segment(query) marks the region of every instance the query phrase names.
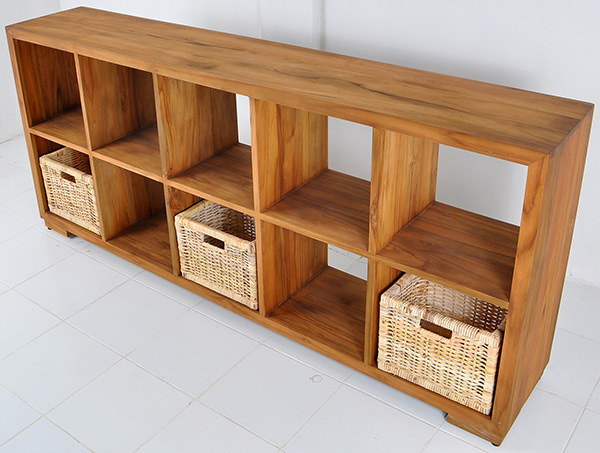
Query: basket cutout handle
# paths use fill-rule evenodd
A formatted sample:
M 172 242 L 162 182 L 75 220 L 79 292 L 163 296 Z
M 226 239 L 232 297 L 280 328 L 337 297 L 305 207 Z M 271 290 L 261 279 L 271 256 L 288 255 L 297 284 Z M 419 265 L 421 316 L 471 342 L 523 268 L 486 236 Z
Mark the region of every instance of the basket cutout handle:
M 205 233 L 203 236 L 203 242 L 213 247 L 223 250 L 225 249 L 225 245 L 224 241 L 208 235 Z
M 421 318 L 420 323 L 420 327 L 425 331 L 424 334 L 428 337 L 433 339 L 444 340 L 450 340 L 453 334 L 452 330 L 448 329 L 426 320 Z
M 75 183 L 76 181 L 75 177 L 63 171 L 61 171 L 60 176 L 63 179 L 72 183 Z

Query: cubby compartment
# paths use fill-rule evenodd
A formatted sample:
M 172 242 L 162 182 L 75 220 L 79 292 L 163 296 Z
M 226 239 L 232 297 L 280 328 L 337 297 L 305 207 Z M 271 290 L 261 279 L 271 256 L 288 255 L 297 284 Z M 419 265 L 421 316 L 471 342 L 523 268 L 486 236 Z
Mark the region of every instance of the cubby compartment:
M 378 363 L 379 368 L 444 396 L 487 415 L 491 410 L 501 347 L 507 314 L 506 310 L 477 298 L 465 295 L 459 292 L 410 274 L 405 274 L 382 294 L 380 301 Z
M 90 165 L 90 157 L 85 154 L 67 147 L 64 147 L 40 157 L 39 162 L 45 188 L 49 211 L 100 236 L 101 229 L 94 183 Z
M 271 222 L 323 241 L 330 241 L 335 245 L 356 253 L 364 253 L 368 250 L 370 182 L 362 179 L 329 169 L 328 162 L 328 116 L 260 100 L 254 99 L 251 103 L 252 122 L 256 125 L 252 145 L 257 156 L 255 170 L 256 185 L 259 189 L 258 207 Z
M 254 208 L 250 146 L 238 142 L 238 123 L 235 94 L 180 80 L 158 75 L 156 79 L 162 148 L 164 152 L 164 162 L 165 176 L 169 178 L 171 185 L 231 208 L 247 212 Z
M 25 108 L 28 124 L 32 133 L 67 146 L 81 150 L 87 149 L 87 143 L 82 113 L 80 95 L 77 78 L 75 57 L 73 53 L 20 40 L 14 40 L 16 59 L 19 69 Z
M 263 292 L 263 308 L 268 319 L 301 336 L 327 353 L 340 353 L 358 360 L 363 360 L 365 313 L 365 305 L 367 290 L 367 281 L 328 265 L 328 244 L 267 222 L 263 221 L 259 225 L 259 281 L 264 283 L 259 287 Z
M 371 226 L 372 251 L 385 263 L 447 285 L 506 307 L 509 301 L 519 230 L 518 226 L 462 209 L 437 201 L 438 143 L 385 130 L 375 129 L 374 136 L 373 174 L 374 180 Z
M 97 185 L 96 189 L 103 228 L 103 239 L 130 256 L 132 261 L 140 263 L 172 273 L 173 269 L 163 185 L 155 181 L 94 157 L 91 164 L 95 174 Z
M 162 175 L 161 163 L 158 138 L 154 91 L 152 73 L 85 56 L 79 56 L 79 60 L 83 98 L 89 131 L 91 148 L 96 157 L 152 179 L 159 179 Z

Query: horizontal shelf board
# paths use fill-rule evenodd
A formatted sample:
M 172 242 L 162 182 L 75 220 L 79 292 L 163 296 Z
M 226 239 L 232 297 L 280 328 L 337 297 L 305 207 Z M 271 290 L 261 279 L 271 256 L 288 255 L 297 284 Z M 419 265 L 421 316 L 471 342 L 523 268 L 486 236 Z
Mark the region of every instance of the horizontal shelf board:
M 326 269 L 271 313 L 267 319 L 285 326 L 302 336 L 308 337 L 335 350 L 359 360 L 363 359 L 366 296 L 367 286 L 365 281 L 328 266 Z
M 109 244 L 128 252 L 138 258 L 151 263 L 169 272 L 173 271 L 168 229 L 165 212 L 160 212 L 129 227 L 115 237 L 108 241 Z
M 81 107 L 75 107 L 50 119 L 30 127 L 31 133 L 52 141 L 65 145 L 87 153 L 87 143 Z
M 239 143 L 223 151 L 177 176 L 170 179 L 169 184 L 176 188 L 219 203 L 225 203 L 234 208 L 240 205 L 246 212 L 254 209 L 252 181 L 252 171 L 250 147 Z
M 533 162 L 543 154 L 552 152 L 568 135 L 578 122 L 593 111 L 591 104 L 527 91 L 346 56 L 222 33 L 85 8 L 78 8 L 9 26 L 9 35 L 74 52 L 123 64 L 127 63 L 140 69 L 233 92 L 406 133 L 417 130 L 419 136 L 428 136 L 437 141 L 517 161 Z
M 161 181 L 162 171 L 158 139 L 158 134 L 156 125 L 154 125 L 130 135 L 92 152 L 94 156 L 118 166 L 150 178 Z
M 422 275 L 484 298 L 504 307 L 508 307 L 519 227 L 437 202 L 434 202 L 393 238 L 377 256 L 390 264 L 406 271 L 414 270 Z
M 276 204 L 263 213 L 264 218 L 278 225 L 346 249 L 353 252 L 365 254 L 368 250 L 370 185 L 367 181 L 332 170 L 328 170 L 289 194 Z

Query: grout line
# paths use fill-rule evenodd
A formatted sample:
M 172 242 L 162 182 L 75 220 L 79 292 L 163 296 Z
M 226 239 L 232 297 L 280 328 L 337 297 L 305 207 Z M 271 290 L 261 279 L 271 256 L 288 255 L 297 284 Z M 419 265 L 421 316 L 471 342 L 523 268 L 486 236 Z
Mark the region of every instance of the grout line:
M 582 411 L 581 412 L 565 445 L 563 451 L 566 451 L 584 415 L 586 410 L 592 410 L 588 408 L 588 405 L 596 389 L 600 384 L 600 378 L 598 378 L 597 382 L 589 396 Z M 591 411 L 594 412 L 596 411 Z
M 560 330 L 571 334 L 583 339 L 590 341 L 594 343 L 600 343 L 600 340 L 594 339 L 580 334 L 582 333 L 571 331 L 573 330 L 565 329 L 567 328 L 557 326 L 555 330 Z
M 440 430 L 441 423 L 440 426 L 438 426 L 430 437 L 425 443 L 422 448 L 421 447 L 420 453 L 423 453 L 427 448 L 435 436 Z
M 301 424 L 301 425 L 287 440 L 280 448 L 284 449 L 295 436 L 307 425 L 320 410 L 324 407 L 343 386 L 345 384 L 341 383 L 338 386 L 320 406 L 311 414 L 305 422 Z
M 0 363 L 17 353 L 31 344 L 50 331 L 57 327 L 61 325 L 64 321 L 58 318 L 58 322 L 47 329 L 43 331 L 33 338 L 24 344 L 20 346 L 16 349 L 0 359 Z
M 4 447 L 5 446 L 13 440 L 18 437 L 24 432 L 31 427 L 36 423 L 45 417 L 41 414 L 33 421 L 4 441 L 0 443 L 0 448 Z
M 151 435 L 134 449 L 135 452 L 139 451 L 143 447 L 159 435 L 177 418 L 193 404 L 194 400 L 193 399 L 187 404 L 171 418 L 161 427 L 153 434 Z
M 42 418 L 44 419 L 62 431 L 77 442 L 83 447 L 92 452 L 93 450 L 86 445 L 73 434 L 67 431 L 62 427 L 44 415 Z
M 212 407 L 201 401 L 196 401 L 197 403 L 202 405 L 214 413 L 222 417 L 251 434 L 276 448 L 278 449 L 282 448 L 276 444 L 253 431 L 239 422 L 218 411 Z

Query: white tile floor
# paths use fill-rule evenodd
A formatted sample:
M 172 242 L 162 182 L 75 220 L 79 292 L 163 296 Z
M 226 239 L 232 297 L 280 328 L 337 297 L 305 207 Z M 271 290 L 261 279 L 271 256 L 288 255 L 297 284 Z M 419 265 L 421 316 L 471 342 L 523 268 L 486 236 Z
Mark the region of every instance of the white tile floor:
M 426 452 L 597 451 L 596 435 L 600 427 L 600 338 L 595 320 L 600 310 L 600 290 L 570 282 L 566 285 L 551 362 L 502 447 L 496 447 L 447 423 L 440 411 L 236 315 L 77 238 L 67 239 L 45 228 L 38 216 L 22 138 L 0 144 L 0 452 L 107 451 L 305 452 L 334 451 L 354 452 L 379 451 Z M 365 275 L 366 262 L 335 250 L 330 253 L 330 262 L 356 275 Z

